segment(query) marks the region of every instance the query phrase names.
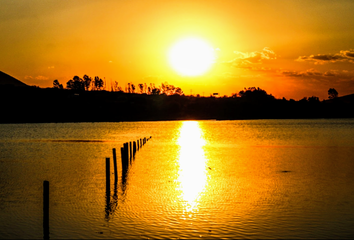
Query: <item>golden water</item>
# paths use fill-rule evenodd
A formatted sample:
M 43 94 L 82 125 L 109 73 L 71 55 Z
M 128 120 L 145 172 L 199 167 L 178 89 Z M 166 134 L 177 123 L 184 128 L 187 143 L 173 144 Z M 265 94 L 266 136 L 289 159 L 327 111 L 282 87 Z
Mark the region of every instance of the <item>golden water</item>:
M 49 235 L 51 239 L 76 238 L 280 238 L 354 238 L 354 210 L 354 119 L 325 120 L 264 120 L 242 121 L 193 121 L 104 123 L 0 124 L 0 238 L 43 238 L 43 221 L 42 188 L 44 179 L 50 182 Z M 125 179 L 121 176 L 120 147 L 126 142 L 153 136 L 137 153 Z M 105 157 L 112 157 L 112 147 L 117 149 L 119 180 L 115 187 L 113 171 L 111 177 L 111 193 L 107 202 L 105 188 Z

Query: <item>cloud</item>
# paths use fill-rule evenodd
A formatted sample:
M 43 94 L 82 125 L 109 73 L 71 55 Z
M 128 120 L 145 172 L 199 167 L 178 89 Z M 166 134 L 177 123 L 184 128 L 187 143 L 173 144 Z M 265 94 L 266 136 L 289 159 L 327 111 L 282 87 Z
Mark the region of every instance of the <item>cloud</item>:
M 42 76 L 38 76 L 34 78 L 37 80 L 48 80 L 48 77 Z
M 248 68 L 252 69 L 255 64 L 261 64 L 263 60 L 272 60 L 276 59 L 277 56 L 274 51 L 269 48 L 270 47 L 266 47 L 261 51 L 247 52 L 245 53 L 237 51 L 234 51 L 235 55 L 236 53 L 236 58 L 230 61 L 224 62 L 225 63 L 237 68 Z
M 262 72 L 266 72 L 264 73 L 268 72 L 271 73 L 276 71 L 272 68 L 268 67 L 259 67 L 253 66 L 255 67 L 251 67 L 250 70 L 255 71 Z
M 320 72 L 314 69 L 307 69 L 309 70 L 301 71 L 280 70 L 276 71 L 279 75 L 288 76 L 286 77 L 305 78 L 322 80 L 325 79 L 335 79 L 339 81 L 349 81 L 354 80 L 354 71 L 349 71 L 345 70 L 339 71 L 341 70 L 329 70 L 325 72 Z
M 23 78 L 26 80 L 35 80 L 33 79 L 38 80 L 47 80 L 50 78 L 43 76 L 40 75 L 35 77 L 31 76 L 28 76 L 28 75 Z
M 342 50 L 338 53 L 332 54 L 321 54 L 306 56 L 300 56 L 295 60 L 300 62 L 307 61 L 312 62 L 316 64 L 335 63 L 338 62 L 347 62 L 354 63 L 354 50 L 352 49 L 348 50 Z
M 298 71 L 282 70 L 278 70 L 278 72 L 279 74 L 291 77 L 301 77 L 318 76 L 322 76 L 323 74 L 319 72 L 314 69 L 311 69 L 303 71 Z

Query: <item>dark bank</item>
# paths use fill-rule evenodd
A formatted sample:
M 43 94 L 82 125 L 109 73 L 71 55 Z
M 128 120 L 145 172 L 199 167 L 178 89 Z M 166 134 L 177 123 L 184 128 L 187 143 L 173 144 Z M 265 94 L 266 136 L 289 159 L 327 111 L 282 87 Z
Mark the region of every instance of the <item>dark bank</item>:
M 322 101 L 315 97 L 305 98 L 298 101 L 284 99 L 277 99 L 260 88 L 249 88 L 230 97 L 216 97 L 212 96 L 206 97 L 195 96 L 156 94 L 143 94 L 119 92 L 97 91 L 81 91 L 64 89 L 29 87 L 16 87 L 4 84 L 0 89 L 0 99 L 2 107 L 0 123 L 29 123 L 52 122 L 104 122 L 137 121 L 186 120 L 190 119 L 199 120 L 215 119 L 220 120 L 255 119 L 296 119 L 319 118 L 347 118 L 354 117 L 354 94 Z

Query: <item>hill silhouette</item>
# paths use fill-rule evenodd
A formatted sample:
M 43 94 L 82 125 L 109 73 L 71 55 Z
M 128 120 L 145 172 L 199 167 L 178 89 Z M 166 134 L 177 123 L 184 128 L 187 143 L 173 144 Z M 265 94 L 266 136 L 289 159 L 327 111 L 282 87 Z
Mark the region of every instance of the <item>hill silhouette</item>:
M 331 102 L 338 102 L 352 104 L 354 103 L 354 94 L 350 94 L 348 95 L 337 97 L 333 99 L 326 100 L 326 101 Z
M 0 85 L 4 85 L 16 87 L 28 87 L 28 85 L 7 74 L 1 71 L 0 72 Z

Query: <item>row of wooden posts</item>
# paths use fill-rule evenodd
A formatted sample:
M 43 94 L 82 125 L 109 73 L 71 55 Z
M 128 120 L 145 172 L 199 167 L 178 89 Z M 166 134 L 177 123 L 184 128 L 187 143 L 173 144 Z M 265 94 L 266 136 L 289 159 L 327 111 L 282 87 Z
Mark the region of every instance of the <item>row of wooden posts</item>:
M 140 149 L 146 144 L 148 140 L 152 138 L 151 136 L 148 138 L 139 139 L 136 141 L 124 143 L 121 149 L 122 172 L 125 173 L 127 172 L 128 168 L 135 156 L 136 152 Z M 49 239 L 49 181 L 44 181 L 43 184 L 43 227 L 44 239 Z M 107 201 L 110 197 L 110 158 L 106 158 L 106 189 Z M 115 180 L 115 184 L 117 184 L 118 180 L 117 162 L 116 155 L 116 150 L 117 149 L 113 148 L 113 158 L 114 168 Z
M 151 135 L 149 138 L 145 137 L 143 139 L 139 139 L 136 141 L 131 142 L 127 142 L 123 144 L 123 147 L 121 147 L 121 154 L 122 172 L 123 174 L 127 172 L 128 169 L 130 164 L 132 164 L 132 161 L 135 157 L 136 152 L 140 149 L 146 144 L 148 140 L 152 138 Z M 110 192 L 110 173 L 111 175 L 110 166 L 110 158 L 106 158 L 106 193 L 109 194 Z M 116 158 L 116 150 L 117 149 L 113 148 L 113 162 L 114 166 L 115 184 L 118 182 L 117 159 Z

